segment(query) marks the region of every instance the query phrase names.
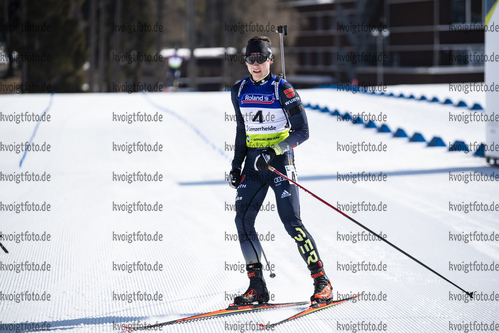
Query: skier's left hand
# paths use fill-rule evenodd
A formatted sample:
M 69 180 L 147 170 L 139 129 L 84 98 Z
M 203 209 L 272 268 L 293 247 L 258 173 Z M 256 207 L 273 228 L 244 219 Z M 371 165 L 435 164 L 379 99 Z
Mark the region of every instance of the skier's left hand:
M 276 151 L 272 148 L 267 148 L 261 152 L 260 155 L 259 154 L 255 160 L 254 167 L 255 171 L 262 171 L 268 169 L 269 164 L 273 159 L 276 155 Z

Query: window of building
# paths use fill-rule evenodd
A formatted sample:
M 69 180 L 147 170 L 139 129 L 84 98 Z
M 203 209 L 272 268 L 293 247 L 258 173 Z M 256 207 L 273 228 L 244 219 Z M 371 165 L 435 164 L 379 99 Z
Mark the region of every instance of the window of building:
M 317 29 L 317 17 L 315 16 L 309 16 L 308 19 L 308 30 L 311 31 L 316 31 Z
M 317 52 L 317 65 L 320 66 L 324 65 L 324 61 L 323 57 L 324 53 L 322 52 Z
M 331 66 L 333 63 L 333 53 L 329 51 L 327 51 L 323 53 L 324 65 L 327 66 Z
M 319 65 L 318 61 L 319 53 L 317 52 L 312 52 L 310 55 L 310 61 L 311 59 L 310 63 L 312 66 L 316 66 Z
M 456 24 L 465 23 L 482 23 L 484 20 L 484 10 L 483 12 L 484 4 L 484 0 L 452 0 L 451 8 L 452 12 L 452 23 Z
M 455 23 L 466 23 L 466 0 L 453 0 L 452 3 L 452 22 Z
M 479 0 L 473 0 L 475 1 L 471 1 L 471 14 L 470 12 L 471 18 L 471 22 L 474 23 L 480 23 L 484 22 L 483 3 L 483 1 Z
M 315 29 L 319 31 L 323 30 L 323 18 L 319 13 L 316 17 L 316 25 Z
M 322 25 L 324 30 L 328 31 L 333 30 L 333 20 L 331 15 L 325 15 L 323 18 Z
M 301 51 L 299 59 L 300 59 L 300 64 L 304 66 L 309 66 L 311 61 L 310 60 L 310 56 L 309 52 L 305 51 Z

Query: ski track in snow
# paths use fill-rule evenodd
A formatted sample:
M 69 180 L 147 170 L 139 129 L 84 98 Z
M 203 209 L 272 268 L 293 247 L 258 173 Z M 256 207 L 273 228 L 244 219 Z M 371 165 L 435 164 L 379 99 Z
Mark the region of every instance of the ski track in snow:
M 5 234 L 31 232 L 52 234 L 51 242 L 23 242 L 1 241 L 10 253 L 0 252 L 0 263 L 7 264 L 30 262 L 51 264 L 51 272 L 0 272 L 0 292 L 8 294 L 26 291 L 51 294 L 51 301 L 29 302 L 0 301 L 0 332 L 11 332 L 8 325 L 21 323 L 50 324 L 52 332 L 115 332 L 122 323 L 165 321 L 226 307 L 233 295 L 244 292 L 248 283 L 245 272 L 226 267 L 243 267 L 243 259 L 237 241 L 226 239 L 235 233 L 233 205 L 235 191 L 226 184 L 225 175 L 229 170 L 236 123 L 227 119 L 233 112 L 229 92 L 129 94 L 55 94 L 50 108 L 51 122 L 39 124 L 34 142 L 52 144 L 50 153 L 30 152 L 19 169 L 20 154 L 0 150 L 0 171 L 6 174 L 25 172 L 51 173 L 51 182 L 1 182 L 0 201 L 7 204 L 29 201 L 51 203 L 51 212 L 0 212 L 0 231 Z M 330 115 L 307 109 L 311 135 L 309 140 L 296 149 L 298 182 L 335 206 L 360 202 L 385 203 L 387 212 L 345 212 L 376 232 L 386 233 L 387 239 L 468 291 L 497 293 L 497 272 L 463 272 L 450 270 L 450 265 L 473 262 L 499 263 L 499 242 L 458 242 L 449 240 L 449 233 L 498 232 L 499 212 L 451 212 L 448 205 L 472 201 L 498 204 L 499 188 L 495 182 L 458 182 L 450 180 L 450 175 L 476 171 L 489 175 L 499 170 L 486 165 L 484 159 L 442 148 L 432 148 L 336 119 Z M 354 323 L 386 324 L 386 332 L 446 332 L 453 325 L 474 322 L 489 324 L 497 321 L 498 301 L 455 301 L 450 298 L 464 296 L 457 289 L 382 242 L 341 242 L 341 235 L 362 232 L 361 228 L 301 190 L 302 220 L 315 239 L 333 285 L 335 298 L 345 294 L 364 292 L 385 297 L 385 301 L 362 300 L 342 304 L 274 328 L 278 332 L 314 332 L 351 331 Z M 360 112 L 385 113 L 390 129 L 404 128 L 409 135 L 418 130 L 429 140 L 436 135 L 441 136 L 447 144 L 456 140 L 484 142 L 484 123 L 463 124 L 449 121 L 449 115 L 464 112 L 450 106 L 335 91 L 331 89 L 299 90 L 303 101 L 355 114 Z M 307 300 L 313 290 L 312 281 L 292 239 L 287 235 L 275 211 L 261 211 L 256 222 L 259 233 L 273 235 L 275 241 L 261 242 L 269 260 L 275 267 L 276 279 L 266 278 L 270 292 L 277 302 Z M 252 331 L 256 324 L 274 322 L 292 315 L 298 309 L 281 309 L 216 318 L 164 327 L 163 332 L 197 332 Z M 9 114 L 27 111 L 40 114 L 49 103 L 50 95 L 0 96 L 2 113 Z M 0 141 L 4 143 L 25 142 L 31 137 L 36 123 L 0 122 Z M 113 143 L 137 142 L 162 143 L 164 148 L 161 153 L 137 153 L 111 152 Z M 128 124 L 112 121 L 112 113 L 139 112 L 164 115 L 162 122 Z M 163 182 L 112 182 L 112 173 L 134 172 L 163 173 Z M 113 203 L 135 202 L 163 203 L 163 212 L 112 212 Z M 161 272 L 113 272 L 113 264 L 137 261 L 163 264 Z M 113 241 L 113 233 L 122 234 L 136 231 L 163 234 L 163 242 L 131 242 Z M 339 151 L 338 144 L 364 142 L 388 144 L 386 153 Z M 162 301 L 113 301 L 113 294 L 145 291 L 163 295 Z M 340 181 L 340 176 L 364 171 L 387 174 L 387 182 Z M 445 98 L 445 86 L 396 86 L 393 91 L 413 92 Z M 339 268 L 357 262 L 386 263 L 386 271 L 353 273 Z M 263 205 L 275 205 L 274 194 L 270 191 Z M 483 104 L 484 95 L 465 97 Z M 29 327 L 20 332 L 33 332 Z

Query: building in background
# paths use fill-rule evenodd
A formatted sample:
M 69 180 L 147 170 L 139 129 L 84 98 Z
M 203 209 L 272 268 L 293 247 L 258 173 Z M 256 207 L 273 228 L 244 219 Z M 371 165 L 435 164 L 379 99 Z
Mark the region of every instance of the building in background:
M 299 35 L 294 46 L 285 48 L 287 55 L 296 57 L 298 65 L 295 74 L 289 78 L 295 85 L 304 87 L 326 84 L 359 82 L 359 85 L 440 83 L 459 82 L 482 82 L 484 78 L 484 34 L 485 0 L 308 0 L 290 2 L 286 5 L 294 8 L 298 16 L 294 22 L 301 22 L 300 28 L 290 27 L 290 31 Z

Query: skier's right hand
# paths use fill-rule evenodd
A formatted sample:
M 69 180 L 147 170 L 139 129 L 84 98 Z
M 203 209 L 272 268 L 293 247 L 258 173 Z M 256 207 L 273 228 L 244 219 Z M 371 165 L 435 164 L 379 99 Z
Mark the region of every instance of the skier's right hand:
M 233 188 L 237 188 L 240 182 L 241 178 L 241 169 L 237 168 L 234 168 L 230 171 L 228 179 L 229 185 Z

